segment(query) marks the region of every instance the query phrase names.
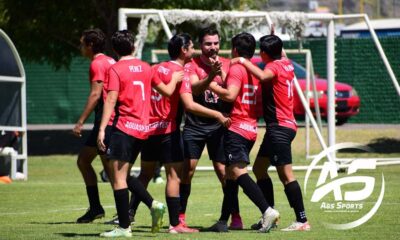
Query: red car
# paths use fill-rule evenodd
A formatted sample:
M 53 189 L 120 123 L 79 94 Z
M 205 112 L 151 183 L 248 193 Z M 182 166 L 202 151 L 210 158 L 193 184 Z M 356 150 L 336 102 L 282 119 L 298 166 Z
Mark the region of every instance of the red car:
M 339 125 L 346 123 L 349 118 L 359 113 L 360 99 L 356 91 L 353 87 L 348 84 L 337 82 L 335 83 L 336 95 L 336 124 Z M 318 101 L 321 115 L 322 118 L 326 119 L 327 115 L 327 79 L 316 78 L 316 84 L 318 97 Z M 305 95 L 306 83 L 306 72 L 305 68 L 296 62 L 292 61 L 295 69 L 295 73 L 298 79 L 299 84 Z M 305 113 L 304 108 L 296 91 L 294 91 L 294 113 L 296 118 L 300 119 L 304 119 Z M 265 65 L 261 60 L 262 59 L 256 57 L 252 59 L 252 62 L 256 63 L 259 67 L 263 69 Z M 312 112 L 315 113 L 314 100 L 312 91 L 310 91 L 310 107 Z M 312 86 L 310 83 L 310 87 L 312 90 Z

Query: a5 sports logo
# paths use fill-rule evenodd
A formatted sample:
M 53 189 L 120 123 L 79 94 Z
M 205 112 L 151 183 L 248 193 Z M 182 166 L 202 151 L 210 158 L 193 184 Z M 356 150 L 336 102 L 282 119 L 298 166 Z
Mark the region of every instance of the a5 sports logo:
M 311 197 L 311 202 L 318 205 L 320 213 L 323 217 L 325 225 L 330 228 L 343 230 L 357 227 L 368 221 L 377 211 L 383 200 L 385 189 L 385 182 L 383 172 L 381 175 L 381 180 L 371 176 L 365 176 L 369 174 L 372 175 L 376 168 L 376 159 L 357 159 L 347 160 L 347 174 L 344 176 L 339 176 L 338 171 L 338 163 L 328 158 L 328 161 L 324 162 Z M 370 148 L 354 143 L 339 143 L 323 151 L 315 157 L 308 168 L 305 176 L 304 189 L 305 196 L 307 193 L 307 184 L 311 185 L 310 175 L 320 161 L 336 151 L 346 149 L 357 149 L 363 151 L 370 152 Z M 380 191 L 377 183 L 381 182 Z M 376 195 L 377 191 L 379 191 L 378 198 Z

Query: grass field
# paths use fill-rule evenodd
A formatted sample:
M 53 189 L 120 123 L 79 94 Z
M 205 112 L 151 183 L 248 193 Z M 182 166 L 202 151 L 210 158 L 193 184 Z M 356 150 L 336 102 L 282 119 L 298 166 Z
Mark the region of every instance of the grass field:
M 0 239 L 90 239 L 97 238 L 99 233 L 111 229 L 111 226 L 103 224 L 104 220 L 110 219 L 115 213 L 114 200 L 108 183 L 99 183 L 102 204 L 106 211 L 106 217 L 91 224 L 79 225 L 74 223 L 77 217 L 85 212 L 87 205 L 84 185 L 75 163 L 75 156 L 66 155 L 60 156 L 29 157 L 29 178 L 28 182 L 16 181 L 8 185 L 0 185 Z M 312 226 L 312 231 L 299 233 L 289 233 L 274 231 L 264 235 L 248 229 L 261 215 L 241 191 L 239 195 L 241 211 L 246 230 L 220 234 L 204 232 L 187 235 L 170 235 L 165 232 L 168 222 L 168 215 L 164 217 L 164 229 L 158 234 L 150 234 L 150 217 L 148 209 L 144 205 L 140 206 L 133 229 L 133 239 L 251 239 L 364 239 L 400 239 L 400 234 L 397 230 L 400 213 L 400 189 L 398 185 L 400 181 L 400 165 L 393 166 L 379 167 L 374 171 L 367 173 L 377 179 L 374 194 L 364 204 L 364 208 L 371 208 L 382 183 L 380 179 L 383 172 L 385 179 L 385 194 L 383 202 L 378 211 L 368 222 L 354 229 L 342 231 L 328 229 L 323 225 L 323 221 L 349 220 L 355 215 L 345 214 L 321 214 L 319 204 L 310 202 L 311 194 L 305 195 L 305 204 L 309 220 Z M 192 193 L 188 206 L 187 217 L 188 224 L 194 227 L 203 228 L 207 227 L 214 223 L 219 217 L 222 193 L 218 182 L 213 172 L 197 172 L 193 182 Z M 354 130 L 338 129 L 338 141 L 346 141 L 361 142 L 367 144 L 375 144 L 377 139 L 386 138 L 386 146 L 400 139 L 398 128 L 377 130 L 365 129 Z M 288 204 L 282 187 L 275 172 L 271 172 L 272 177 L 275 184 L 276 208 L 281 212 L 281 226 L 286 227 L 295 218 Z M 306 164 L 304 157 L 304 130 L 300 129 L 293 146 L 293 155 L 297 164 Z M 366 155 L 370 156 L 400 157 L 400 145 L 384 148 L 384 153 Z M 164 201 L 164 185 L 150 184 L 149 189 L 155 198 Z M 296 174 L 302 188 L 305 173 L 298 171 Z M 318 153 L 320 146 L 313 140 L 313 151 Z M 316 181 L 320 173 L 314 172 L 311 176 L 311 181 Z M 210 165 L 205 155 L 201 160 L 201 165 Z M 94 161 L 97 172 L 101 170 L 100 161 Z M 257 143 L 252 154 L 254 160 L 254 154 L 258 149 Z M 346 153 L 342 156 L 354 156 L 355 154 Z M 340 173 L 341 178 L 347 173 Z

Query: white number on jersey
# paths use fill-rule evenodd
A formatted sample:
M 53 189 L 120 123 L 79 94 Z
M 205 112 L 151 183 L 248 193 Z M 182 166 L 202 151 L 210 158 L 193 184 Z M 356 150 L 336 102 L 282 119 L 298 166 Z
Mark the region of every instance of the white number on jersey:
M 143 82 L 139 81 L 133 81 L 133 85 L 135 86 L 139 86 L 141 90 L 142 96 L 142 100 L 145 101 L 145 97 L 144 86 Z
M 245 104 L 251 104 L 255 105 L 256 103 L 256 92 L 258 88 L 258 86 L 249 84 L 245 84 L 244 87 L 244 92 L 242 97 L 242 101 L 241 102 Z

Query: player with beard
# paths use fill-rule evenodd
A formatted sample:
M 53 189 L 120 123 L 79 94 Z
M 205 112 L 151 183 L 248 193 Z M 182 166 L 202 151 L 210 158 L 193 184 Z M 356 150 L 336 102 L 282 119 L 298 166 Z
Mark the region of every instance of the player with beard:
M 195 172 L 197 165 L 206 144 L 207 146 L 208 154 L 213 163 L 214 170 L 222 186 L 223 191 L 225 192 L 225 159 L 223 145 L 223 135 L 226 129 L 215 119 L 202 117 L 188 112 L 186 114 L 185 125 L 183 130 L 184 150 L 184 168 L 180 186 L 180 193 L 181 207 L 179 219 L 182 224 L 186 224 L 186 209 L 191 190 L 191 182 Z M 210 26 L 202 30 L 199 37 L 199 41 L 202 54 L 194 59 L 188 64 L 192 71 L 191 80 L 193 96 L 194 101 L 199 104 L 206 107 L 220 112 L 224 114 L 228 114 L 232 108 L 232 104 L 222 100 L 212 91 L 208 87 L 211 81 L 217 82 L 221 86 L 225 86 L 225 80 L 230 64 L 230 60 L 219 56 L 220 38 L 218 31 Z M 229 200 L 233 202 L 231 229 L 243 229 L 242 221 L 239 213 L 238 192 L 238 184 L 235 188 L 236 193 L 234 198 Z M 212 68 L 213 64 L 221 69 L 218 75 Z M 227 228 L 220 231 L 226 232 Z

